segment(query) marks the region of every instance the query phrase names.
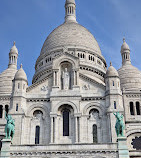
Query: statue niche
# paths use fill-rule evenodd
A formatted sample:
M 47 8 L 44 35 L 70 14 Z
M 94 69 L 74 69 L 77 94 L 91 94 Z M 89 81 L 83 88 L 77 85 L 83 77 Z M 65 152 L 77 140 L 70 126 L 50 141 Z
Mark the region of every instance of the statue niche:
M 72 75 L 71 70 L 72 72 L 72 67 L 70 63 L 67 62 L 63 62 L 65 63 L 62 63 L 61 68 L 61 86 L 63 90 L 67 90 L 71 89 L 71 87 L 72 83 L 71 85 L 72 78 L 71 73 Z
M 70 75 L 66 67 L 64 72 L 63 70 L 62 78 L 62 82 L 63 88 L 64 90 L 68 90 L 70 86 Z

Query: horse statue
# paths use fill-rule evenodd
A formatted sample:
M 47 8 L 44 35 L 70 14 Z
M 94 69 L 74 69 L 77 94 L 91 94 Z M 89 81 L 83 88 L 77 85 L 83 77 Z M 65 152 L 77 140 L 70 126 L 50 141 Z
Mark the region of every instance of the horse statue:
M 125 127 L 123 119 L 123 115 L 118 112 L 112 114 L 116 115 L 115 116 L 117 120 L 116 119 L 116 124 L 115 127 L 118 138 L 120 136 L 124 136 L 124 131 Z
M 5 139 L 9 139 L 13 140 L 13 139 L 15 132 L 15 123 L 13 119 L 12 120 L 12 116 L 6 113 L 5 114 L 5 118 L 7 121 L 7 123 L 5 127 Z

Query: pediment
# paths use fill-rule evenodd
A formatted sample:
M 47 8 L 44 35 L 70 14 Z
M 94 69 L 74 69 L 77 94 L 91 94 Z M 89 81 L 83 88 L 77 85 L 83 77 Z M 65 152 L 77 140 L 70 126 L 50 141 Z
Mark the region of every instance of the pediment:
M 96 80 L 96 78 L 91 76 L 91 77 L 85 74 L 85 75 L 81 73 L 80 74 L 80 79 L 86 82 L 87 83 L 85 88 L 88 89 L 89 89 L 89 86 L 87 85 L 92 85 L 93 87 L 102 88 L 104 91 L 105 89 L 105 83 L 102 83 L 100 80 L 99 82 L 97 78 Z M 82 88 L 84 86 L 83 84 Z
M 79 68 L 79 58 L 75 56 L 74 55 L 67 52 L 62 52 L 60 55 L 56 56 L 53 60 L 53 69 L 58 69 L 60 65 L 60 63 L 64 62 L 68 62 L 72 64 L 73 68 Z
M 33 84 L 27 88 L 27 94 L 33 94 L 31 93 L 36 94 L 48 94 L 50 92 L 52 85 L 52 76 L 49 76 Z

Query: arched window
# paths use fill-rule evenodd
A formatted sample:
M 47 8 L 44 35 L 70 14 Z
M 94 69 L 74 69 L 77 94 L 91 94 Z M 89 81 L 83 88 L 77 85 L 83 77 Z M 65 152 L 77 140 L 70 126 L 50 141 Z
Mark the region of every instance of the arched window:
M 18 104 L 16 104 L 16 111 L 18 111 Z
M 69 136 L 69 110 L 67 109 L 66 108 L 63 112 L 63 136 Z
M 7 114 L 9 112 L 9 108 L 8 105 L 5 105 L 5 110 Z
M 2 118 L 3 110 L 3 106 L 1 104 L 0 106 L 0 118 Z
M 36 126 L 35 133 L 35 144 L 39 144 L 40 138 L 40 127 L 38 126 Z
M 140 103 L 138 102 L 136 102 L 136 109 L 137 115 L 140 115 Z
M 98 142 L 97 139 L 97 125 L 94 124 L 93 127 L 93 143 L 97 143 Z
M 134 107 L 133 102 L 130 102 L 130 114 L 133 115 L 134 115 Z
M 20 89 L 20 83 L 18 83 L 18 89 Z
M 115 85 L 113 80 L 113 87 Z
M 116 109 L 116 101 L 114 101 L 114 109 Z
M 89 61 L 91 59 L 89 54 Z

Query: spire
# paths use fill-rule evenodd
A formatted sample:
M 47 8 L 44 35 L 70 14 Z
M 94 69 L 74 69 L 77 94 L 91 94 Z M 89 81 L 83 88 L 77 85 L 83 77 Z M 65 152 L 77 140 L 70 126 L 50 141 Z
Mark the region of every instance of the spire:
M 130 49 L 128 45 L 125 40 L 125 38 L 123 38 L 123 43 L 121 47 L 121 50 L 122 62 L 123 65 L 128 64 L 132 63 L 131 62 L 130 57 Z
M 13 45 L 14 46 L 10 49 L 9 58 L 9 63 L 8 67 L 10 68 L 17 69 L 17 62 L 18 54 L 18 50 L 15 45 L 16 42 L 14 40 Z
M 75 0 L 66 0 L 65 7 L 65 13 L 66 11 L 65 16 L 65 22 L 76 22 L 76 7 Z
M 112 62 L 110 60 L 110 66 L 112 66 Z

